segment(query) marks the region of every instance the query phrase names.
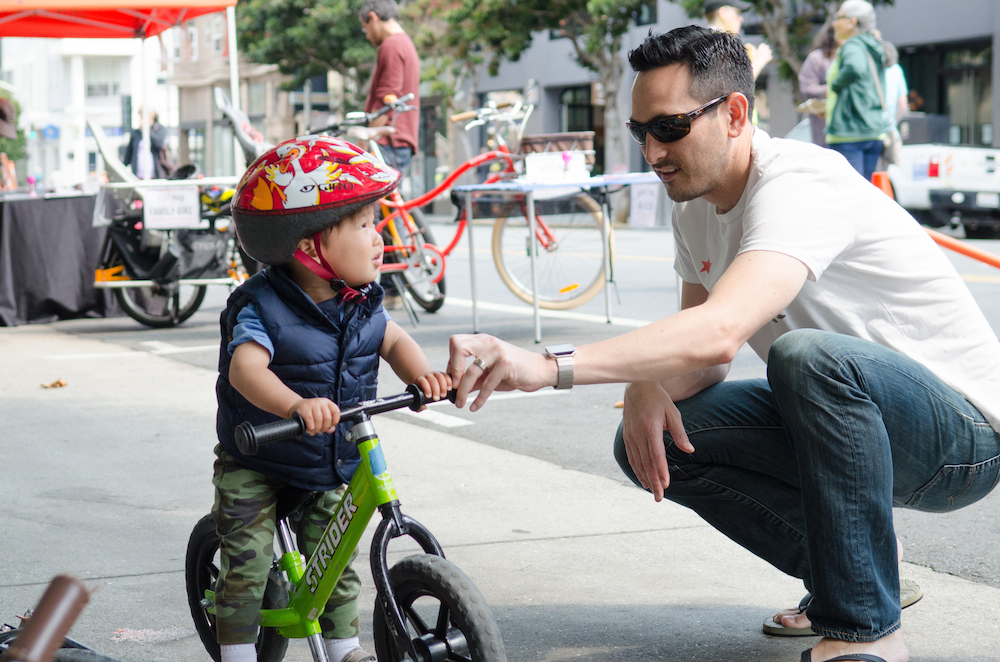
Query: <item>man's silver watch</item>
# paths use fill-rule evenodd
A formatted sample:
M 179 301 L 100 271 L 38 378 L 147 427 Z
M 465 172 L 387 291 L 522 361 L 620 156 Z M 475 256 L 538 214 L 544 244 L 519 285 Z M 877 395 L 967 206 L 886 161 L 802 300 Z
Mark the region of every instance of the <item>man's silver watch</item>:
M 555 359 L 558 371 L 558 380 L 555 389 L 559 390 L 572 388 L 574 383 L 574 370 L 573 357 L 575 354 L 575 347 L 571 344 L 568 343 L 564 344 L 545 346 L 546 357 Z

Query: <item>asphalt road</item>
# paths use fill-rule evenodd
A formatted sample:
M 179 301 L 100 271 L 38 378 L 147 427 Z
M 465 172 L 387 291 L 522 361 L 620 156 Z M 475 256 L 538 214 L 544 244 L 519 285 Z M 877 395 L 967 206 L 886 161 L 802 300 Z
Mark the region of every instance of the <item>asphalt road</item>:
M 561 466 L 625 482 L 611 454 L 612 441 L 622 413 L 615 405 L 622 397 L 622 386 L 609 384 L 558 392 L 546 390 L 532 397 L 493 397 L 484 409 L 474 414 L 447 405 L 436 407 L 434 419 L 397 416 L 496 447 L 551 461 Z M 606 324 L 604 295 L 562 316 L 547 314 L 542 318 L 543 341 L 582 344 L 625 333 L 641 320 L 652 321 L 677 310 L 677 282 L 672 267 L 673 244 L 670 232 L 662 230 L 617 230 L 615 284 L 612 294 L 613 324 Z M 975 505 L 945 516 L 896 510 L 896 529 L 903 542 L 905 560 L 980 583 L 1000 588 L 1000 493 L 1000 489 Z M 218 318 L 228 292 L 222 288 L 211 288 L 203 308 L 181 327 L 167 330 L 147 329 L 127 317 L 68 321 L 51 324 L 53 329 L 147 351 L 214 371 L 218 353 Z M 488 250 L 491 228 L 477 225 L 475 234 L 480 330 L 522 347 L 537 349 L 530 306 L 518 301 L 501 283 Z M 421 314 L 418 326 L 410 325 L 403 310 L 392 312 L 394 318 L 418 340 L 434 365 L 445 366 L 449 336 L 472 331 L 468 244 L 463 240 L 449 258 L 447 269 L 448 302 L 437 314 Z M 949 252 L 994 329 L 1000 333 L 1000 272 L 986 265 Z M 746 347 L 735 362 L 729 379 L 764 376 L 764 364 Z M 384 369 L 379 392 L 386 395 L 403 387 L 390 371 Z M 432 224 L 437 243 L 444 245 L 455 232 L 452 224 Z M 975 246 L 1000 255 L 1000 241 L 974 241 Z

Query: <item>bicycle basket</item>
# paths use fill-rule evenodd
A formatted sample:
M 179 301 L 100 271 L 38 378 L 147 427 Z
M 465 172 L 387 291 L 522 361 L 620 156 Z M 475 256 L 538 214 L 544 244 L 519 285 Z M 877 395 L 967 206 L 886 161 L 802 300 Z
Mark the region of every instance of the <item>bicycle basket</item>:
M 521 152 L 524 154 L 550 152 L 577 151 L 584 151 L 587 165 L 591 166 L 595 165 L 594 141 L 595 131 L 580 131 L 578 132 L 566 132 L 523 136 L 521 140 Z

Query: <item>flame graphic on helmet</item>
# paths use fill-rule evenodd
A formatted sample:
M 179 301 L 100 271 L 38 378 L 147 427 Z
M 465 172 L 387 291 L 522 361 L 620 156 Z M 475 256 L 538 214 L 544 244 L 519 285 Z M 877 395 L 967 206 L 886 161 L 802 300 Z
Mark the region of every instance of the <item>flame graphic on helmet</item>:
M 309 209 L 318 207 L 337 206 L 373 189 L 377 190 L 397 180 L 398 174 L 351 144 L 339 139 L 322 136 L 307 136 L 280 144 L 256 162 L 244 176 L 240 186 L 241 194 L 238 203 L 243 209 L 258 211 Z

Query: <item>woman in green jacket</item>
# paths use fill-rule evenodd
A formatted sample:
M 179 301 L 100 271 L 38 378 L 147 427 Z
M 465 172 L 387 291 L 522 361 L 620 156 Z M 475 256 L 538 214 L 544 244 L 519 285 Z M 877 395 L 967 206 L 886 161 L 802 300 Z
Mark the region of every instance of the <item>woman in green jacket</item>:
M 884 90 L 884 69 L 885 55 L 882 45 L 873 33 L 875 29 L 874 7 L 864 0 L 846 0 L 841 6 L 833 22 L 836 39 L 842 43 L 828 72 L 828 89 L 826 111 L 826 138 L 828 146 L 844 155 L 854 168 L 870 181 L 883 148 L 882 138 L 887 126 L 873 69 L 879 77 L 878 85 Z

